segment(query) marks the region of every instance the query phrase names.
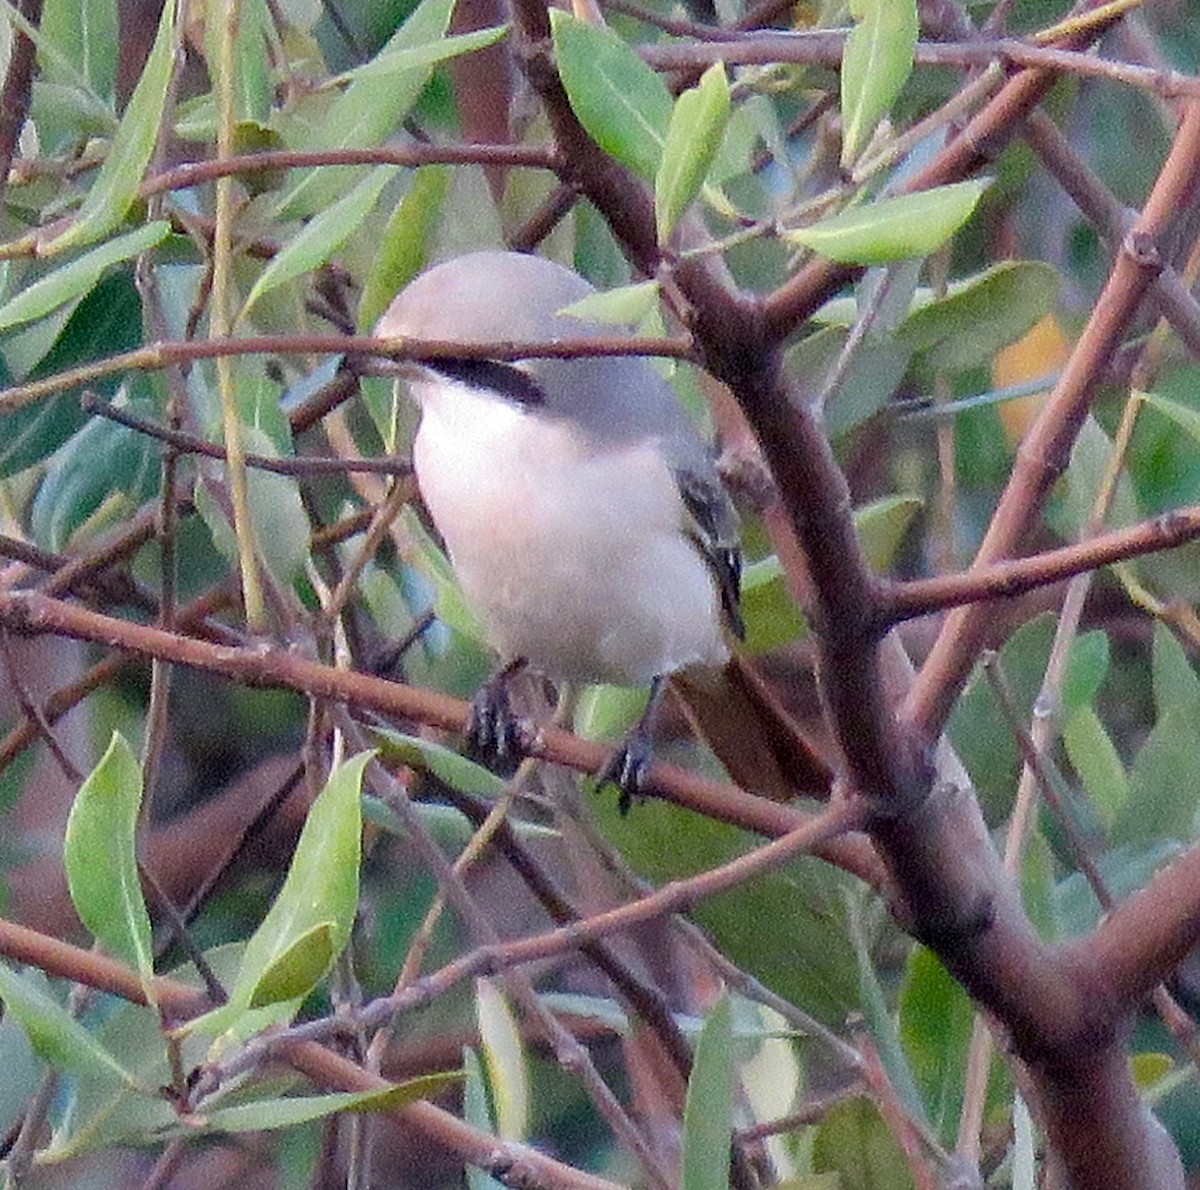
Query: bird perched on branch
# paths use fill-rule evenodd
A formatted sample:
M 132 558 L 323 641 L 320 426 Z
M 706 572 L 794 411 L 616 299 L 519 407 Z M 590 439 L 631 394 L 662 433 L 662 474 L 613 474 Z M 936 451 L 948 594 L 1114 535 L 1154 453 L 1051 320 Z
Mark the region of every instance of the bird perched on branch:
M 648 710 L 600 775 L 621 787 L 623 810 L 643 785 L 651 753 L 651 722 L 667 677 L 687 669 L 722 670 L 730 656 L 730 637 L 741 635 L 739 521 L 710 453 L 669 384 L 641 357 L 587 356 L 585 346 L 578 357 L 511 362 L 463 357 L 405 366 L 409 390 L 422 410 L 412 457 L 424 502 L 442 538 L 468 604 L 503 666 L 474 700 L 469 736 L 479 752 L 503 759 L 520 752 L 521 734 L 509 707 L 508 680 L 526 664 L 558 682 L 651 686 Z M 377 336 L 446 340 L 472 346 L 612 337 L 615 330 L 562 312 L 594 292 L 590 284 L 569 269 L 535 256 L 490 250 L 456 258 L 429 269 L 399 293 L 377 325 Z

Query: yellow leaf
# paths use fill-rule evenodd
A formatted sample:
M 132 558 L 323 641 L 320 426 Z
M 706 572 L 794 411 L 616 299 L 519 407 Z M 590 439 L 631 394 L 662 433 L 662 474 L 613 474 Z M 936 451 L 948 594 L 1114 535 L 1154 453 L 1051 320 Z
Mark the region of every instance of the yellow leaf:
M 1071 345 L 1054 314 L 1044 317 L 1029 330 L 1023 338 L 1000 351 L 996 356 L 993 367 L 993 384 L 997 389 L 1023 384 L 1059 370 L 1069 357 Z M 1040 410 L 1048 393 L 1049 389 L 1001 403 L 998 407 L 999 415 L 1010 442 L 1015 444 L 1021 439 Z

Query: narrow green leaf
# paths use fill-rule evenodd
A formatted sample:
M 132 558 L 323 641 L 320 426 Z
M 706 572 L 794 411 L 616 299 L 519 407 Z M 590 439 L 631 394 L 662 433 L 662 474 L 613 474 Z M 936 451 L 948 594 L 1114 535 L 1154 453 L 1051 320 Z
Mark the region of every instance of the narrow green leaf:
M 432 68 L 421 65 L 397 75 L 383 73 L 355 79 L 330 107 L 321 107 L 318 117 L 307 123 L 282 130 L 290 145 L 297 148 L 324 149 L 377 146 L 395 131 L 425 88 Z M 339 198 L 361 173 L 361 169 L 347 167 L 328 170 L 309 169 L 296 172 L 296 180 L 280 203 L 280 216 L 289 219 L 319 212 Z M 455 0 L 423 0 L 376 56 L 377 63 L 412 48 L 441 44 L 445 36 Z
M 681 93 L 674 104 L 655 180 L 655 201 L 657 236 L 660 244 L 666 244 L 679 219 L 698 195 L 721 143 L 730 113 L 730 91 L 723 63 L 717 62 L 707 69 L 696 86 Z
M 396 1111 L 412 1103 L 440 1094 L 463 1080 L 463 1072 L 451 1071 L 424 1076 L 375 1090 L 265 1099 L 212 1110 L 203 1115 L 203 1131 L 231 1133 L 271 1130 L 293 1126 L 340 1112 Z
M 283 952 L 272 958 L 249 993 L 249 1007 L 253 1009 L 302 997 L 319 981 L 331 965 L 336 955 L 334 942 L 335 930 L 332 922 L 321 922 L 296 938 Z
M 154 44 L 99 174 L 89 188 L 81 210 L 72 226 L 42 249 L 48 255 L 95 241 L 107 235 L 122 223 L 135 200 L 156 143 L 166 94 L 172 72 L 174 29 L 174 4 L 166 3 L 163 8 Z
M 332 206 L 314 218 L 286 245 L 274 257 L 255 282 L 239 315 L 244 318 L 258 299 L 271 290 L 326 263 L 337 249 L 353 235 L 378 201 L 384 187 L 397 172 L 397 167 L 381 166 L 371 171 L 357 186 Z
M 65 73 L 56 62 L 39 53 L 44 79 L 69 84 L 80 78 L 97 98 L 111 100 L 114 88 L 119 44 L 116 0 L 45 0 L 39 29 L 43 37 L 72 68 Z
M 606 152 L 646 180 L 652 182 L 658 170 L 674 104 L 670 93 L 660 76 L 641 60 L 633 49 L 613 31 L 583 22 L 558 9 L 551 9 L 550 16 L 555 52 L 560 76 L 573 111 L 589 135 Z
M 923 502 L 919 497 L 897 495 L 882 498 L 855 510 L 854 521 L 857 537 L 870 566 L 878 572 L 884 572 L 892 567 L 913 519 L 923 506 Z
M 595 684 L 585 688 L 578 698 L 574 716 L 573 730 L 586 739 L 617 743 L 637 722 L 647 708 L 647 690 L 634 687 Z
M 709 1013 L 697 1044 L 685 1101 L 682 1144 L 682 1190 L 728 1190 L 729 1180 L 734 1098 L 733 1038 L 731 1008 L 728 994 L 723 994 Z
M 1171 708 L 1160 717 L 1133 762 L 1128 799 L 1115 818 L 1111 834 L 1112 844 L 1147 843 L 1166 838 L 1188 843 L 1195 837 L 1197 810 L 1194 794 L 1194 779 L 1200 757 L 1200 704 Z
M 1146 392 L 1141 394 L 1142 401 L 1168 418 L 1195 440 L 1200 443 L 1200 411 L 1167 397 L 1158 394 Z
M 360 333 L 369 334 L 397 292 L 419 273 L 428 260 L 452 180 L 452 170 L 446 166 L 430 166 L 415 171 L 410 187 L 390 217 L 364 283 L 356 320 Z
M 746 629 L 745 648 L 752 653 L 766 652 L 800 638 L 807 633 L 807 622 L 791 595 L 780 563 L 774 554 L 749 565 L 743 572 L 741 610 Z
M 841 162 L 843 169 L 849 169 L 869 142 L 880 120 L 887 115 L 911 73 L 919 28 L 916 0 L 851 0 L 851 14 L 856 22 L 845 42 L 840 74 L 843 139 Z
M 96 284 L 105 270 L 112 265 L 136 256 L 161 242 L 169 234 L 170 226 L 167 221 L 157 221 L 113 239 L 89 251 L 77 259 L 47 275 L 14 296 L 0 308 L 0 330 L 4 330 L 39 318 L 85 294 Z
M 1200 704 L 1200 681 L 1184 649 L 1172 631 L 1161 620 L 1155 623 L 1152 643 L 1151 666 L 1152 684 L 1156 714 L 1159 718 L 1170 710 Z
M 456 790 L 491 799 L 498 797 L 506 784 L 500 777 L 456 752 L 433 741 L 399 732 L 388 728 L 376 728 L 372 735 L 380 743 L 382 756 L 390 760 L 398 760 L 420 770 L 427 771 Z
M 929 254 L 937 249 L 957 231 L 972 213 L 989 182 L 985 180 L 971 180 L 850 208 L 804 228 L 787 231 L 783 237 L 789 242 L 807 247 L 837 262 L 847 264 L 878 265 Z
M 398 520 L 413 548 L 411 555 L 405 558 L 433 588 L 435 610 L 439 620 L 471 640 L 484 643 L 483 630 L 467 605 L 449 561 L 422 525 L 412 508 L 406 505 Z
M 270 15 L 263 0 L 240 0 L 235 30 L 233 82 L 234 124 L 265 125 L 270 118 L 272 101 L 271 67 L 267 55 L 267 43 Z M 220 45 L 221 27 L 225 19 L 225 4 L 208 4 L 205 8 L 205 55 L 214 89 L 219 94 L 223 86 Z
M 486 1086 L 481 1062 L 475 1050 L 466 1046 L 463 1051 L 463 1061 L 465 1076 L 463 1099 L 463 1114 L 466 1122 L 486 1134 L 494 1134 L 494 1123 L 489 1106 Z M 503 1184 L 475 1166 L 468 1166 L 466 1170 L 466 1190 L 504 1190 Z
M 64 846 L 64 862 L 71 898 L 81 920 L 101 945 L 115 957 L 138 970 L 148 995 L 152 994 L 154 973 L 151 926 L 142 893 L 136 857 L 136 833 L 142 798 L 142 768 L 124 738 L 115 732 L 106 753 L 79 789 L 68 818 Z
M 964 1086 L 965 1067 L 974 1020 L 974 1008 L 968 996 L 951 977 L 937 957 L 925 947 L 918 946 L 909 954 L 899 1001 L 899 1028 L 905 1051 L 932 1125 L 943 1139 L 952 1140 L 957 1127 Z
M 528 1135 L 531 1107 L 526 1056 L 520 1029 L 511 1008 L 495 983 L 486 978 L 476 980 L 475 997 L 476 1015 L 496 1116 L 497 1135 L 506 1140 L 521 1141 Z
M 817 1130 L 813 1146 L 813 1164 L 816 1173 L 837 1172 L 839 1190 L 915 1190 L 915 1185 L 902 1149 L 875 1106 L 868 1098 L 858 1098 L 842 1102 L 827 1115 Z
M 409 72 L 425 69 L 495 44 L 507 34 L 510 27 L 506 24 L 477 30 L 464 34 L 446 37 L 436 42 L 397 49 L 389 53 L 382 53 L 370 62 L 346 71 L 333 82 L 382 78 L 392 79 Z
M 653 280 L 604 290 L 599 290 L 563 308 L 558 313 L 585 321 L 610 325 L 639 325 L 657 309 L 659 297 L 659 283 Z
M 989 364 L 1000 349 L 1018 341 L 1056 306 L 1061 287 L 1059 271 L 1052 266 L 1037 261 L 1006 261 L 950 284 L 944 297 L 935 298 L 931 289 L 919 289 L 914 298 L 913 309 L 897 333 L 914 351 L 922 352 L 930 369 L 953 371 Z
M 106 1048 L 56 1001 L 29 978 L 0 962 L 0 997 L 7 1013 L 24 1028 L 35 1052 L 53 1066 L 115 1083 L 132 1083 L 132 1077 Z
M 1111 738 L 1094 710 L 1088 707 L 1071 714 L 1064 723 L 1063 736 L 1068 758 L 1091 798 L 1101 820 L 1107 828 L 1111 828 L 1119 812 L 1128 800 L 1130 785 L 1124 765 Z
M 283 886 L 270 910 L 247 944 L 230 1003 L 244 1008 L 265 1005 L 268 993 L 289 993 L 284 999 L 296 998 L 315 984 L 348 942 L 357 905 L 361 848 L 361 788 L 363 772 L 373 753 L 365 752 L 347 761 L 333 773 L 310 809 Z M 325 966 L 317 972 L 298 961 L 296 967 L 287 967 L 288 956 L 310 958 L 324 945 Z M 302 967 L 313 980 L 302 992 L 294 976 Z M 319 940 L 322 931 L 327 930 L 327 946 Z

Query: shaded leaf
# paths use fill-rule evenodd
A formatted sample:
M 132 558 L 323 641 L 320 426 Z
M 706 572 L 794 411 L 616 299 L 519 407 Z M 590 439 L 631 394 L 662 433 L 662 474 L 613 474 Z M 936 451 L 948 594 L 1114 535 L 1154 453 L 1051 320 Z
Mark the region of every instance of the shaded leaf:
M 504 788 L 504 781 L 491 771 L 448 748 L 431 740 L 406 734 L 389 728 L 377 727 L 372 734 L 381 746 L 381 754 L 390 761 L 398 760 L 422 771 L 428 771 L 451 787 L 466 793 L 491 799 L 498 797 Z
M 453 1071 L 427 1075 L 375 1090 L 265 1099 L 212 1110 L 202 1114 L 202 1131 L 234 1133 L 268 1130 L 290 1127 L 340 1112 L 396 1111 L 414 1102 L 440 1094 L 462 1081 L 463 1072 Z
M 475 1010 L 496 1116 L 496 1132 L 502 1139 L 513 1141 L 523 1141 L 528 1133 L 531 1109 L 530 1092 L 526 1055 L 519 1025 L 509 1004 L 495 983 L 488 978 L 479 978 L 475 985 Z
M 129 1083 L 133 1080 L 116 1057 L 29 976 L 18 973 L 4 963 L 0 963 L 0 997 L 8 1014 L 23 1027 L 35 1052 L 54 1067 L 104 1079 L 111 1083 Z
M 571 107 L 583 127 L 603 150 L 646 180 L 653 181 L 659 167 L 674 105 L 670 92 L 659 75 L 648 66 L 625 41 L 609 28 L 585 23 L 556 8 L 550 14 L 556 61 Z
M 385 72 L 356 79 L 329 105 L 319 106 L 313 119 L 283 130 L 291 146 L 311 150 L 377 146 L 394 132 L 426 86 L 431 67 L 419 65 L 396 74 Z M 280 202 L 279 213 L 282 218 L 300 217 L 322 210 L 342 196 L 366 170 L 358 167 L 340 167 L 333 169 L 309 169 L 296 171 L 294 183 Z M 440 44 L 445 36 L 455 0 L 423 0 L 375 57 L 376 63 L 412 48 Z
M 730 111 L 730 93 L 723 63 L 717 62 L 707 69 L 696 86 L 681 93 L 674 103 L 655 180 L 655 205 L 657 236 L 660 244 L 666 244 L 679 219 L 697 196 L 722 140 Z
M 152 930 L 141 887 L 136 854 L 136 835 L 142 799 L 142 768 L 123 737 L 115 732 L 107 750 L 79 789 L 68 818 L 64 843 L 64 862 L 71 899 L 82 922 L 107 951 L 139 972 L 148 996 L 153 994 L 153 963 Z
M 659 297 L 659 283 L 652 280 L 605 290 L 599 290 L 560 310 L 561 314 L 589 322 L 610 325 L 639 325 L 657 309 Z
M 923 501 L 918 497 L 898 495 L 880 498 L 854 511 L 854 523 L 859 542 L 870 566 L 877 572 L 884 572 L 891 568 L 914 518 L 923 507 Z
M 171 226 L 165 221 L 157 221 L 109 241 L 89 251 L 77 259 L 43 277 L 15 295 L 0 308 L 0 331 L 41 317 L 91 290 L 108 267 L 138 255 L 159 243 L 168 235 Z
M 840 74 L 842 130 L 841 164 L 844 170 L 850 168 L 868 144 L 880 120 L 889 113 L 912 70 L 914 51 L 919 32 L 916 0 L 852 0 L 851 13 L 856 22 L 845 41 Z
M 156 37 L 136 88 L 96 179 L 92 182 L 76 219 L 68 229 L 41 249 L 47 255 L 92 242 L 107 235 L 123 222 L 135 200 L 157 140 L 164 102 L 172 71 L 174 30 L 174 4 L 163 4 Z
M 728 1190 L 734 1099 L 734 1073 L 731 1007 L 729 998 L 726 994 L 721 996 L 708 1015 L 697 1043 L 684 1107 L 682 1149 L 682 1190 Z
M 833 1109 L 818 1128 L 813 1148 L 814 1172 L 837 1172 L 840 1190 L 913 1190 L 914 1184 L 903 1151 L 873 1104 L 866 1098 L 856 1098 L 842 1103 Z
M 1200 704 L 1200 680 L 1177 637 L 1159 619 L 1154 626 L 1151 658 L 1152 682 L 1156 712 L 1160 717 L 1169 710 Z
M 636 724 L 647 707 L 648 693 L 644 688 L 626 687 L 595 683 L 585 688 L 580 695 L 576 705 L 573 728 L 576 733 L 588 739 L 609 742 L 619 741 Z
M 416 171 L 409 188 L 390 216 L 365 281 L 357 312 L 357 327 L 361 333 L 370 333 L 396 294 L 421 271 L 427 263 L 452 180 L 452 170 L 446 166 L 429 166 Z
M 934 953 L 921 945 L 909 952 L 899 1003 L 899 1026 L 901 1039 L 931 1125 L 945 1141 L 952 1142 L 957 1128 L 965 1079 L 966 1061 L 974 1019 L 974 1008 L 967 994 L 953 979 Z
M 465 1076 L 463 1112 L 466 1122 L 488 1135 L 494 1134 L 494 1124 L 488 1102 L 487 1091 L 481 1062 L 475 1050 L 468 1047 L 463 1049 L 463 1060 Z M 504 1190 L 503 1184 L 475 1166 L 469 1164 L 465 1170 L 467 1190 Z
M 71 67 L 71 71 L 63 71 L 52 55 L 41 55 L 42 77 L 66 84 L 82 78 L 97 98 L 111 99 L 114 89 L 119 44 L 116 0 L 45 0 L 39 25 L 41 35 Z
M 380 166 L 371 171 L 357 186 L 329 208 L 313 218 L 296 236 L 277 253 L 255 282 L 248 295 L 239 316 L 244 317 L 263 294 L 328 262 L 332 255 L 358 228 L 376 204 L 384 187 L 398 171 L 395 166 Z
M 343 80 L 356 80 L 385 78 L 390 79 L 413 71 L 422 70 L 499 42 L 508 32 L 508 25 L 499 25 L 445 38 L 433 42 L 382 52 L 375 59 L 347 71 L 339 77 Z
M 790 594 L 781 564 L 775 554 L 746 566 L 742 578 L 741 612 L 746 629 L 744 647 L 751 653 L 766 652 L 800 638 L 807 633 L 807 621 Z
M 1133 762 L 1128 799 L 1115 816 L 1110 839 L 1115 846 L 1136 843 L 1149 844 L 1158 840 L 1171 839 L 1187 842 L 1195 836 L 1197 811 L 1194 789 L 1195 774 L 1200 763 L 1200 704 L 1170 707 L 1157 721 Z
M 482 628 L 467 605 L 448 559 L 434 542 L 410 506 L 404 506 L 397 520 L 415 549 L 407 559 L 433 588 L 435 610 L 439 620 L 468 638 L 480 643 L 484 641 Z
M 1071 714 L 1064 723 L 1063 738 L 1068 758 L 1091 798 L 1101 820 L 1106 827 L 1111 828 L 1119 811 L 1128 801 L 1130 786 L 1124 764 L 1110 736 L 1094 710 L 1088 707 Z
M 245 1007 L 264 1005 L 272 991 L 283 1001 L 299 995 L 295 979 L 282 977 L 277 964 L 287 961 L 288 954 L 313 956 L 317 947 L 310 939 L 327 930 L 326 965 L 319 972 L 306 967 L 313 987 L 348 941 L 357 906 L 361 841 L 361 786 L 364 768 L 373 755 L 367 751 L 347 761 L 333 773 L 310 809 L 281 891 L 257 930 L 247 944 L 230 1004 Z
M 1181 850 L 1179 843 L 1156 839 L 1147 843 L 1120 847 L 1098 857 L 1097 863 L 1103 879 L 1114 899 L 1119 902 L 1147 884 L 1157 870 L 1173 859 Z M 1055 914 L 1064 937 L 1077 937 L 1095 928 L 1101 919 L 1103 912 L 1084 873 L 1077 870 L 1059 881 L 1054 890 Z
M 809 248 L 839 263 L 873 265 L 927 255 L 936 250 L 952 236 L 970 216 L 989 183 L 985 180 L 971 180 L 892 198 L 884 198 L 868 205 L 852 207 L 804 228 L 786 231 L 783 238 L 789 242 Z

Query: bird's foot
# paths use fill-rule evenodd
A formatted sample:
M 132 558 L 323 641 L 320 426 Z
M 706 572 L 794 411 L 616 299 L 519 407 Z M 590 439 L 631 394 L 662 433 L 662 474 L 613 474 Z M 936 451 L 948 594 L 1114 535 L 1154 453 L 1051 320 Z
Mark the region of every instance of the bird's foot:
M 628 815 L 636 799 L 641 800 L 646 793 L 653 756 L 651 733 L 639 722 L 596 775 L 598 789 L 609 784 L 616 786 L 619 792 L 618 809 L 622 817 Z
M 465 733 L 464 745 L 467 755 L 507 778 L 514 773 L 527 752 L 526 732 L 522 719 L 513 711 L 508 688 L 509 679 L 521 666 L 512 665 L 501 670 L 483 685 L 472 700 Z

